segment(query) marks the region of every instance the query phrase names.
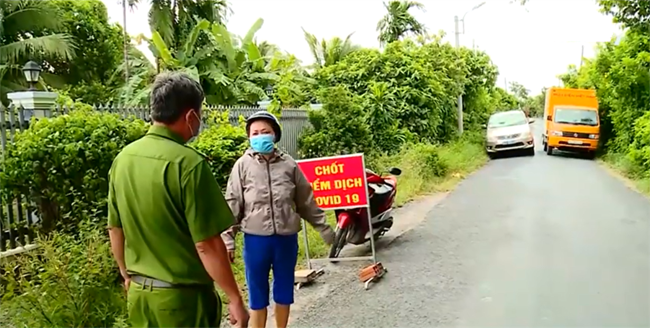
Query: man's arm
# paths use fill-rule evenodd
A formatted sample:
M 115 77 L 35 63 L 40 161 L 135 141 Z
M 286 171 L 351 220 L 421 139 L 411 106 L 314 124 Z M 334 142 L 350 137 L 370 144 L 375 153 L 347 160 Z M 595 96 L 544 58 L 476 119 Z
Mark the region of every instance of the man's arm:
M 111 246 L 112 253 L 119 267 L 120 273 L 125 280 L 129 278 L 126 268 L 124 257 L 124 236 L 122 228 L 113 227 L 109 227 L 109 235 Z
M 109 236 L 111 244 L 111 249 L 120 271 L 120 273 L 126 281 L 129 277 L 125 264 L 124 253 L 124 244 L 125 240 L 122 228 L 122 225 L 116 201 L 112 175 L 112 169 L 109 173 L 109 182 L 108 205 L 108 222 Z
M 183 184 L 183 191 L 185 203 L 185 214 L 190 232 L 203 265 L 210 276 L 228 296 L 232 300 L 236 302 L 243 302 L 232 271 L 227 251 L 220 234 L 233 225 L 234 221 L 233 215 L 224 198 L 220 188 L 216 182 L 207 163 L 203 161 L 188 173 Z

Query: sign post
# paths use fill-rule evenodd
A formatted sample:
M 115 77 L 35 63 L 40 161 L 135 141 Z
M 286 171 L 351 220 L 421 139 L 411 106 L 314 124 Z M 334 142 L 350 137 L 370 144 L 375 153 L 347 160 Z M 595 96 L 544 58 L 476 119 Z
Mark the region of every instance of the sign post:
M 376 264 L 377 262 L 374 236 L 372 227 L 372 223 L 364 158 L 363 154 L 348 155 L 301 160 L 297 162 L 301 170 L 312 186 L 315 200 L 319 207 L 324 210 L 352 209 L 366 207 L 372 255 L 368 256 L 341 258 L 337 258 L 336 261 L 346 261 L 369 260 Z M 303 229 L 305 245 L 305 253 L 309 269 L 313 261 L 331 261 L 331 259 L 310 259 L 306 226 L 303 221 Z

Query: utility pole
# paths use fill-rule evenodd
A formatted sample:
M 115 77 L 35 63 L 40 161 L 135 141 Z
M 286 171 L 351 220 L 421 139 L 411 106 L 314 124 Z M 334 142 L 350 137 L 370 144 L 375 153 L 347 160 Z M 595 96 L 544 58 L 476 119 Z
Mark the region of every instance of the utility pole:
M 129 37 L 127 31 L 127 1 L 129 0 L 122 0 L 123 18 L 123 35 L 124 49 L 123 53 L 125 69 L 125 83 L 128 83 L 129 77 L 128 55 L 128 51 Z
M 507 78 L 504 77 L 504 83 L 505 91 L 508 92 L 508 89 Z
M 581 69 L 583 63 L 584 55 L 584 45 L 582 45 L 581 50 L 580 64 L 579 69 Z
M 454 16 L 455 32 L 455 40 L 456 48 L 460 50 L 460 34 L 465 32 L 464 24 L 465 22 L 465 16 L 469 13 L 483 6 L 486 2 L 485 1 L 475 6 L 471 9 L 465 13 L 460 20 L 458 16 Z M 458 109 L 457 107 L 458 115 L 458 126 L 459 134 L 463 134 L 463 91 L 461 91 L 458 97 Z M 459 23 L 462 22 L 463 26 L 463 30 L 462 33 L 459 29 Z
M 458 121 L 458 130 L 459 134 L 463 134 L 463 101 L 462 94 L 462 90 L 458 97 L 457 103 L 458 103 L 457 111 Z M 460 49 L 460 37 L 459 24 L 459 20 L 458 16 L 454 16 L 455 30 L 455 44 L 457 49 Z

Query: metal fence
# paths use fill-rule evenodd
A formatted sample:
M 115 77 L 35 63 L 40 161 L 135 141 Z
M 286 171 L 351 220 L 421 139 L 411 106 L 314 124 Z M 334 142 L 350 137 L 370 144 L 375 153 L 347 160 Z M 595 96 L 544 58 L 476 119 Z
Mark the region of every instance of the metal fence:
M 35 212 L 36 206 L 28 201 L 26 197 L 22 195 L 10 200 L 1 200 L 0 205 L 0 252 L 32 244 L 34 236 L 32 227 L 40 221 Z M 0 135 L 1 155 L 4 156 L 7 145 L 13 142 L 15 134 L 27 129 L 32 118 L 37 119 L 41 117 L 52 117 L 68 113 L 75 108 L 63 106 L 54 107 L 50 110 L 45 111 L 41 110 L 37 111 L 13 106 L 8 108 L 0 105 Z M 279 119 L 283 129 L 283 135 L 278 147 L 295 158 L 299 158 L 297 143 L 299 135 L 309 124 L 307 118 L 307 111 L 300 109 L 284 109 Z M 115 113 L 125 118 L 131 116 L 150 122 L 149 108 L 145 107 L 128 108 L 116 106 L 94 106 L 93 110 Z M 207 107 L 204 111 L 228 111 L 230 124 L 239 125 L 240 115 L 245 118 L 257 111 L 265 109 L 257 107 Z

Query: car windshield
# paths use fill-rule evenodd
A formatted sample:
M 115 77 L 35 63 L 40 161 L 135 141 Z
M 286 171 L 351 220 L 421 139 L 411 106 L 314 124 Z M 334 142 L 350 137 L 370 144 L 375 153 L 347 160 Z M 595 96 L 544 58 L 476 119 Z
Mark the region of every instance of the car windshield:
M 491 116 L 488 123 L 488 127 L 495 128 L 513 126 L 528 124 L 527 120 L 524 114 L 521 112 L 515 111 L 517 112 L 510 112 L 498 113 Z
M 596 126 L 598 125 L 598 119 L 597 112 L 593 110 L 571 109 L 562 108 L 558 108 L 555 112 L 554 118 L 554 122 L 558 123 L 567 124 L 577 125 Z

